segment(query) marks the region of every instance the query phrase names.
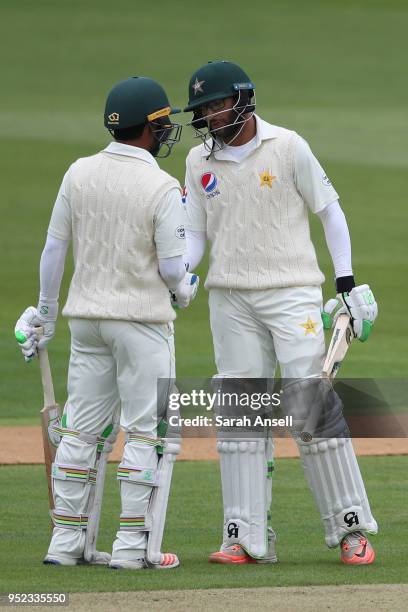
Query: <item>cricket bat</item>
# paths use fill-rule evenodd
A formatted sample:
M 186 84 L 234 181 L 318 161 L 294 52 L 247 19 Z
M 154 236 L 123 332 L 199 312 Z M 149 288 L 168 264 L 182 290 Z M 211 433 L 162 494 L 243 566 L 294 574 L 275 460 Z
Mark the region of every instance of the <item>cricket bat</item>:
M 61 415 L 61 407 L 56 403 L 50 365 L 47 349 L 43 348 L 38 350 L 38 354 L 44 399 L 44 405 L 40 412 L 44 453 L 44 459 L 48 489 L 49 503 L 50 511 L 54 506 L 53 502 L 51 472 L 52 464 L 54 461 L 59 439 L 59 435 L 52 431 L 53 425 L 57 424 Z M 39 340 L 43 334 L 43 330 L 40 326 L 36 331 Z
M 49 359 L 47 349 L 38 349 L 38 354 L 44 398 L 44 406 L 40 412 L 41 418 L 45 465 L 48 490 L 50 512 L 54 507 L 52 488 L 52 464 L 55 459 L 56 451 L 59 441 L 59 435 L 53 432 L 53 426 L 59 423 L 62 412 L 60 406 L 56 403 Z M 102 502 L 103 486 L 107 460 L 107 453 L 102 453 L 102 457 L 98 459 L 98 466 L 97 482 L 92 493 L 90 504 L 92 511 L 89 517 L 84 554 L 85 560 L 90 563 L 106 565 L 110 559 L 110 555 L 96 551 L 96 544 L 99 528 L 100 511 Z M 37 339 L 41 338 L 43 334 L 43 328 L 39 327 L 36 329 Z
M 325 361 L 323 367 L 323 375 L 331 380 L 334 379 L 342 363 L 353 338 L 353 334 L 349 315 L 345 314 L 341 314 L 337 319 Z
M 346 314 L 341 314 L 337 318 L 323 367 L 322 374 L 322 378 L 327 378 L 329 381 L 333 381 L 344 359 L 353 338 L 353 334 L 350 316 Z M 301 439 L 305 442 L 309 442 L 313 437 L 312 432 L 314 432 L 320 416 L 319 406 L 312 406 L 310 414 L 300 435 Z

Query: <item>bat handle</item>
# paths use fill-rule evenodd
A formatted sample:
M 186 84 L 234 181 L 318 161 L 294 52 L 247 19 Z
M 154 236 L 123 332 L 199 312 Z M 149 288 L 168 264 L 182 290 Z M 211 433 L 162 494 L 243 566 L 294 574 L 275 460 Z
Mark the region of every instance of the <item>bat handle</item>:
M 47 348 L 45 347 L 38 350 L 38 356 L 40 367 L 41 377 L 43 390 L 44 400 L 44 406 L 51 406 L 55 405 L 55 397 L 53 384 Z M 36 327 L 35 329 L 38 341 L 43 335 L 44 331 L 42 327 Z

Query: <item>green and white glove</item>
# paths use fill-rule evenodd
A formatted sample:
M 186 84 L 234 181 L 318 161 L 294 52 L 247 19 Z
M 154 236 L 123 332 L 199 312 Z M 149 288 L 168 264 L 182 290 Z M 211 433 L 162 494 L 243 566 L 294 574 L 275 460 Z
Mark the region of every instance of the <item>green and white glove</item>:
M 340 314 L 349 314 L 351 321 L 354 334 L 361 342 L 365 342 L 369 336 L 378 313 L 378 307 L 373 294 L 369 286 L 365 284 L 353 288 L 350 292 L 338 293 L 336 297 L 329 300 L 324 306 L 322 314 L 323 325 L 325 329 L 331 329 Z
M 22 314 L 15 325 L 15 336 L 26 361 L 31 361 L 37 354 L 38 348 L 44 348 L 53 337 L 55 333 L 55 329 L 58 312 L 58 301 L 50 302 L 41 300 L 36 308 L 32 306 L 28 307 Z M 34 328 L 40 326 L 44 329 L 44 333 L 39 341 Z
M 195 297 L 197 293 L 199 285 L 199 279 L 198 275 L 186 272 L 185 276 L 182 280 L 174 290 L 170 290 L 171 303 L 174 308 L 186 308 L 191 302 Z

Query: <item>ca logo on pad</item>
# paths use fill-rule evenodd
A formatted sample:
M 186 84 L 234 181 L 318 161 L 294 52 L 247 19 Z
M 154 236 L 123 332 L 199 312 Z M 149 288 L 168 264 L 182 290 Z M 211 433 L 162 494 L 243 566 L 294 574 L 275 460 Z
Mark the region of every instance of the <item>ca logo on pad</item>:
M 203 188 L 206 193 L 210 193 L 214 191 L 215 190 L 217 186 L 217 181 L 216 175 L 210 172 L 207 172 L 202 175 L 201 179 L 201 183 Z
M 231 537 L 238 538 L 239 529 L 237 523 L 233 522 L 230 522 L 227 527 L 227 534 L 231 539 Z

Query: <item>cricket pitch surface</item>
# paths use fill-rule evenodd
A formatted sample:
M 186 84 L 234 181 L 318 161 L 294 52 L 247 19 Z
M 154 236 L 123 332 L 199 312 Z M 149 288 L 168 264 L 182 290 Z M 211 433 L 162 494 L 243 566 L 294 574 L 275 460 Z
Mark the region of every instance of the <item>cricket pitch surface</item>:
M 362 612 L 375 611 L 399 612 L 406 611 L 406 602 L 408 598 L 408 584 L 378 584 L 372 585 L 312 586 L 308 587 L 262 587 L 254 589 L 240 588 L 228 589 L 119 592 L 109 593 L 71 593 L 67 609 L 82 612 L 107 612 L 116 609 L 122 612 L 148 612 L 157 610 L 168 612 L 221 612 L 270 610 L 276 612 L 307 612 L 324 611 L 347 612 L 351 609 L 357 609 Z M 37 606 L 24 608 L 37 612 L 55 610 L 62 608 Z
M 41 430 L 40 426 L 25 426 L 21 427 L 0 427 L 0 464 L 40 464 L 44 462 Z M 353 443 L 357 455 L 361 456 L 386 455 L 408 455 L 408 438 L 354 438 Z M 182 442 L 182 449 L 178 460 L 218 460 L 215 437 L 184 438 Z M 291 438 L 275 438 L 275 457 L 280 458 L 299 456 L 296 444 Z M 124 440 L 123 432 L 119 433 L 118 439 L 109 458 L 109 462 L 120 462 Z

